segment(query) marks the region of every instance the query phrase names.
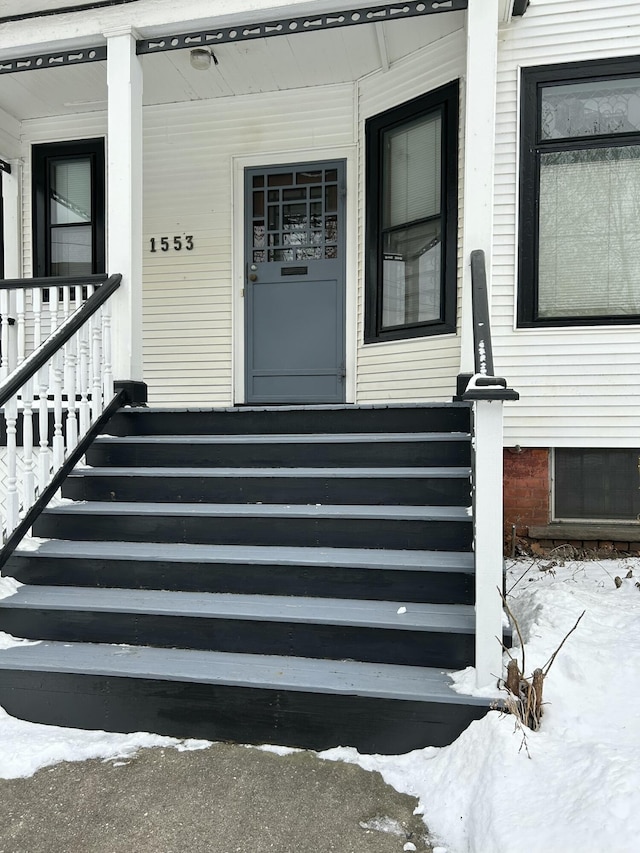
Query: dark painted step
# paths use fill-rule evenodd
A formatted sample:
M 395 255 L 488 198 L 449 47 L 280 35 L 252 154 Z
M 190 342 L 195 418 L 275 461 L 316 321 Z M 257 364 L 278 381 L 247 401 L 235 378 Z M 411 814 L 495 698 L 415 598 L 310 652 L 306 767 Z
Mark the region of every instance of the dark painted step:
M 260 408 L 240 407 L 225 409 L 177 410 L 142 408 L 122 408 L 108 424 L 108 433 L 115 435 L 159 435 L 252 433 L 257 434 L 288 433 L 379 432 L 457 432 L 468 433 L 470 428 L 470 406 L 464 403 L 382 406 L 356 406 L 264 407 Z
M 464 507 L 426 507 L 323 506 L 217 504 L 154 504 L 119 502 L 91 502 L 64 505 L 48 509 L 39 516 L 33 527 L 34 536 L 46 538 L 117 541 L 180 542 L 211 544 L 276 545 L 312 547 L 340 547 L 433 550 L 470 550 L 472 542 L 471 517 Z
M 33 586 L 20 588 L 14 595 L 0 601 L 0 630 L 25 638 L 73 642 L 130 644 L 230 652 L 337 659 L 460 669 L 474 664 L 474 608 L 460 605 L 411 604 L 324 598 L 310 599 L 276 596 L 256 596 L 158 591 L 96 590 L 82 588 Z
M 115 501 L 148 500 L 151 495 L 156 502 L 267 503 L 418 505 L 470 505 L 469 468 L 244 468 L 106 468 L 81 468 L 74 471 L 64 483 L 62 493 L 64 497 L 80 500 Z
M 181 544 L 174 545 L 133 542 L 71 542 L 64 540 L 50 540 L 17 549 L 3 569 L 4 573 L 28 584 L 116 587 L 269 595 L 357 598 L 368 600 L 394 600 L 448 604 L 472 604 L 474 600 L 474 562 L 472 552 L 401 551 L 348 548 L 299 548 L 276 546 L 203 545 Z
M 470 442 L 468 434 L 429 433 L 400 433 L 309 435 L 284 434 L 270 435 L 191 435 L 139 436 L 135 438 L 101 437 L 92 444 L 86 455 L 87 464 L 97 467 L 112 465 L 120 466 L 245 467 L 402 467 L 407 466 L 430 467 L 470 466 Z
M 346 661 L 332 661 L 212 652 L 45 642 L 0 650 L 0 703 L 10 714 L 34 722 L 120 732 L 149 731 L 180 737 L 195 737 L 251 743 L 275 743 L 319 750 L 348 743 L 364 753 L 402 753 L 429 745 L 442 746 L 451 743 L 472 721 L 485 715 L 492 700 L 454 693 L 446 675 L 433 669 Z

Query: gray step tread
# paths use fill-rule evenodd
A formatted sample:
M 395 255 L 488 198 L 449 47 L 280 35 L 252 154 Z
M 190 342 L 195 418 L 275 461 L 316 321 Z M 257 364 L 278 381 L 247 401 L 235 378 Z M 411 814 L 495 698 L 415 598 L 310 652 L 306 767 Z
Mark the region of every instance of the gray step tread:
M 469 605 L 446 605 L 322 598 L 312 599 L 290 596 L 134 590 L 128 589 L 94 589 L 79 587 L 22 586 L 12 595 L 0 601 L 0 608 L 23 609 L 66 610 L 88 612 L 142 614 L 147 615 L 228 619 L 380 628 L 419 631 L 434 631 L 473 634 L 475 625 L 474 608 Z
M 83 466 L 75 469 L 69 476 L 74 477 L 90 476 L 97 477 L 128 476 L 133 477 L 139 476 L 157 478 L 173 477 L 230 478 L 339 478 L 348 479 L 357 478 L 364 479 L 374 478 L 389 479 L 424 478 L 467 479 L 472 471 L 467 467 L 418 467 L 378 468 L 306 467 L 294 468 L 252 467 L 248 468 L 164 467 L 91 467 Z
M 413 701 L 489 707 L 493 700 L 456 693 L 452 690 L 448 676 L 437 669 L 413 666 L 204 651 L 96 644 L 41 642 L 36 644 L 16 646 L 0 651 L 0 670 L 38 671 L 152 679 L 165 681 L 188 682 L 343 695 L 352 695 Z
M 474 573 L 474 555 L 470 552 L 448 552 L 409 550 L 307 547 L 293 546 L 216 545 L 180 543 L 110 542 L 106 545 L 103 541 L 81 541 L 32 539 L 23 541 L 13 554 L 19 557 L 82 559 L 112 559 L 139 561 L 164 561 L 193 563 L 233 563 L 242 564 L 335 567 L 366 569 L 457 572 L 462 571 L 470 574 Z
M 111 444 L 280 444 L 314 444 L 404 442 L 469 441 L 469 434 L 448 432 L 440 433 L 350 433 L 246 434 L 184 435 L 143 435 L 119 436 L 101 435 L 95 440 L 96 444 L 106 443 Z
M 146 406 L 121 408 L 119 412 L 149 414 L 194 413 L 214 413 L 231 412 L 240 414 L 249 412 L 320 411 L 395 410 L 418 409 L 430 410 L 470 408 L 470 404 L 465 402 L 422 402 L 416 403 L 404 402 L 396 403 L 362 403 L 356 404 L 350 403 L 328 404 L 301 404 L 279 405 L 211 407 L 177 407 L 171 408 Z
M 342 505 L 236 504 L 172 503 L 90 501 L 65 504 L 45 510 L 46 514 L 65 515 L 71 514 L 90 515 L 104 514 L 118 516 L 211 516 L 273 518 L 325 518 L 399 520 L 431 521 L 461 521 L 472 522 L 469 512 L 466 507 L 434 506 L 430 507 L 410 506 Z

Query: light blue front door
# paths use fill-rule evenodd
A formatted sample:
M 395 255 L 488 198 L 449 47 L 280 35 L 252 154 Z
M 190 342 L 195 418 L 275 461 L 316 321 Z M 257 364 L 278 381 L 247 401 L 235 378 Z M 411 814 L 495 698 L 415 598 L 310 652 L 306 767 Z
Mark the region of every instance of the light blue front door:
M 339 403 L 345 400 L 345 161 L 326 162 L 251 169 L 246 170 L 245 308 L 246 326 L 246 403 Z

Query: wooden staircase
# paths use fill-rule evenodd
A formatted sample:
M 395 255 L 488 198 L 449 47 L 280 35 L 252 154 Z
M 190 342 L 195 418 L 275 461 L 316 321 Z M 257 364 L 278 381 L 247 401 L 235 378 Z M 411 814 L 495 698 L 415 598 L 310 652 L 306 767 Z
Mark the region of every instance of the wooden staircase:
M 490 701 L 454 693 L 445 672 L 474 664 L 474 587 L 473 530 L 470 509 L 470 406 L 464 403 L 419 406 L 324 407 L 182 411 L 121 409 L 86 454 L 89 467 L 78 467 L 66 480 L 62 495 L 72 500 L 46 509 L 32 531 L 44 541 L 19 547 L 2 570 L 26 585 L 0 603 L 0 630 L 41 642 L 0 651 L 0 702 L 10 714 L 39 722 L 115 731 L 147 730 L 165 734 L 254 743 L 267 742 L 320 749 L 342 744 L 367 752 L 390 753 L 449 743 L 473 720 L 485 714 Z

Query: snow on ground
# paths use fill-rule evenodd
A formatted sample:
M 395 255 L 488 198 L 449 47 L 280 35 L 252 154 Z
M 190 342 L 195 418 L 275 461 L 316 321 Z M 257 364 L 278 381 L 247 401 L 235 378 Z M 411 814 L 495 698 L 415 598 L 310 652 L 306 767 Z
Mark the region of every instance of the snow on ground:
M 640 697 L 640 587 L 640 560 L 573 562 L 541 572 L 551 561 L 514 561 L 509 568 L 507 589 L 513 588 L 508 600 L 525 640 L 526 674 L 546 663 L 584 609 L 585 615 L 558 655 L 544 683 L 545 714 L 540 732 L 520 729 L 513 718 L 495 711 L 471 725 L 449 748 L 420 750 L 403 756 L 361 756 L 351 749 L 331 750 L 321 754 L 324 758 L 347 760 L 379 772 L 395 789 L 418 796 L 424 819 L 435 839 L 450 853 L 626 853 L 640 849 L 640 727 L 637 714 Z M 613 580 L 619 574 L 623 583 L 618 589 Z M 623 578 L 630 568 L 634 577 Z
M 508 568 L 509 603 L 525 640 L 526 674 L 545 664 L 584 610 L 585 616 L 559 653 L 544 684 L 545 714 L 540 732 L 524 731 L 513 718 L 495 711 L 470 726 L 453 745 L 440 749 L 429 748 L 401 756 L 365 756 L 345 747 L 319 753 L 322 759 L 349 761 L 379 772 L 395 788 L 418 797 L 422 814 L 440 853 L 629 853 L 640 848 L 640 726 L 637 722 L 640 691 L 640 581 L 640 559 L 615 561 L 571 562 L 544 570 L 551 561 L 514 561 Z M 39 768 L 65 760 L 79 761 L 91 757 L 113 759 L 130 756 L 141 747 L 158 745 L 200 749 L 205 742 L 183 742 L 147 734 L 118 735 L 42 726 L 16 720 L 0 710 L 0 779 L 31 775 Z M 1 580 L 0 596 L 13 593 L 10 580 Z M 464 685 L 472 682 L 468 671 L 459 680 Z M 284 754 L 289 750 L 272 747 L 272 751 Z M 623 579 L 619 587 L 613 582 L 616 575 Z M 16 642 L 4 634 L 4 643 Z

